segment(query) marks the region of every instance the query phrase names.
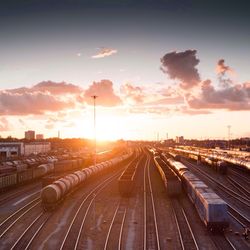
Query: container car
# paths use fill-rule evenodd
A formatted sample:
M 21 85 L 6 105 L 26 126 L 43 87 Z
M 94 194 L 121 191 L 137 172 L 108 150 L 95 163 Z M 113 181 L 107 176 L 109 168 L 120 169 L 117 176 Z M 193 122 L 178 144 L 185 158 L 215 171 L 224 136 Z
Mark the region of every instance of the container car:
M 168 162 L 171 167 L 179 176 L 181 178 L 182 184 L 189 198 L 194 205 L 201 219 L 207 228 L 211 231 L 222 231 L 229 226 L 228 212 L 228 208 L 226 202 L 219 197 L 216 193 L 204 183 L 195 175 L 191 172 L 190 172 L 186 166 L 179 162 L 175 162 L 174 160 L 169 159 Z

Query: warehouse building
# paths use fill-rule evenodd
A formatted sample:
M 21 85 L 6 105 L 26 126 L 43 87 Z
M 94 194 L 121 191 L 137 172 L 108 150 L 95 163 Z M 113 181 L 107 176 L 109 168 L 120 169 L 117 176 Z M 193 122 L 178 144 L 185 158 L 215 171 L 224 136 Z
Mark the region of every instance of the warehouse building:
M 18 142 L 0 142 L 0 160 L 6 160 L 4 159 L 14 158 L 22 156 L 27 156 L 33 154 L 46 153 L 50 151 L 51 149 L 51 143 L 49 142 L 32 142 L 28 143 Z

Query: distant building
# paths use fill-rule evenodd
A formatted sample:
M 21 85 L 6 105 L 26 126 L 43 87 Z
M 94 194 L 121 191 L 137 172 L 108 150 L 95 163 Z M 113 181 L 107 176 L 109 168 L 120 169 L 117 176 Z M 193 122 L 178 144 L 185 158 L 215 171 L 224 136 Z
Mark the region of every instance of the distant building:
M 16 158 L 22 156 L 27 156 L 33 154 L 46 153 L 50 151 L 51 149 L 51 143 L 49 142 L 33 142 L 29 143 L 17 142 L 0 142 L 0 160 L 5 160 L 11 158 Z
M 35 138 L 35 131 L 29 130 L 27 131 L 25 131 L 25 139 L 30 140 L 34 140 Z
M 39 140 L 40 140 L 44 139 L 44 135 L 42 134 L 36 134 L 36 139 Z
M 8 158 L 13 158 L 18 157 L 22 155 L 24 155 L 24 143 L 20 142 L 1 142 L 0 145 L 0 160 L 4 160 Z
M 30 143 L 25 143 L 24 146 L 24 155 L 27 156 L 31 154 L 36 154 L 49 152 L 51 149 L 51 143 L 49 142 L 32 142 Z
M 184 137 L 182 136 L 176 136 L 176 143 L 181 144 L 184 142 Z

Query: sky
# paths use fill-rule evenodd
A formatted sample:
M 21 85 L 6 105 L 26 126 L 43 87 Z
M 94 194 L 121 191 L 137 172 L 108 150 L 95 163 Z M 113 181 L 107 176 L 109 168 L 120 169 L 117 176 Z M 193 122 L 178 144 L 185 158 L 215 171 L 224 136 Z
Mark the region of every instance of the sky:
M 250 136 L 250 85 L 249 66 L 250 44 L 250 4 L 246 1 L 153 0 L 122 1 L 114 0 L 58 0 L 9 0 L 0 2 L 0 134 L 3 138 L 9 135 L 23 139 L 25 130 L 31 129 L 48 137 L 57 136 L 59 129 L 61 137 L 77 137 L 94 138 L 93 121 L 93 95 L 97 95 L 96 104 L 97 139 L 131 139 L 154 140 L 158 137 L 164 139 L 182 135 L 186 138 L 211 139 L 228 138 L 228 125 L 231 125 L 231 138 Z

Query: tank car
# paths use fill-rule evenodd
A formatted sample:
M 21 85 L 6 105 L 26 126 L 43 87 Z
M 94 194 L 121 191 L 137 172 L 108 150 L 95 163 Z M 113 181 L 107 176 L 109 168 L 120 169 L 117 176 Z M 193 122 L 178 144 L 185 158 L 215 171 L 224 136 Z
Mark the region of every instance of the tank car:
M 100 172 L 104 171 L 104 166 L 103 164 L 99 164 L 95 166 L 91 166 L 80 171 L 76 171 L 75 173 L 67 175 L 64 177 L 54 182 L 48 186 L 43 188 L 41 194 L 42 202 L 45 210 L 47 210 L 54 209 L 59 202 L 65 197 L 65 195 L 74 190 L 78 185 L 83 183 L 91 177 L 91 176 L 96 175 Z M 114 166 L 119 162 L 130 157 L 131 153 L 127 155 L 122 157 L 116 158 L 105 164 L 110 168 Z

